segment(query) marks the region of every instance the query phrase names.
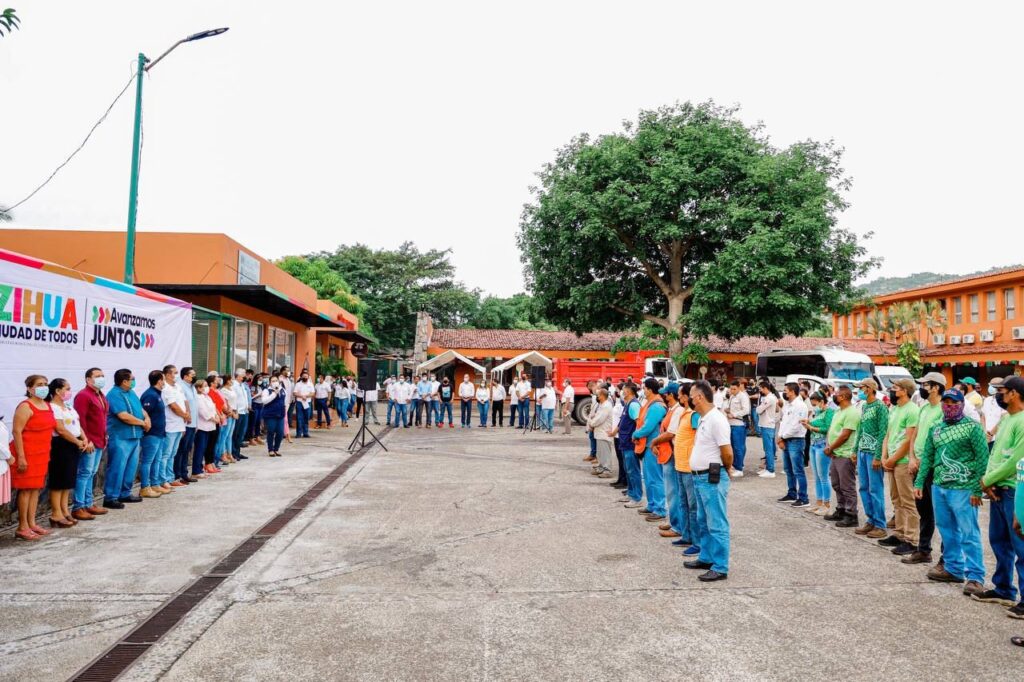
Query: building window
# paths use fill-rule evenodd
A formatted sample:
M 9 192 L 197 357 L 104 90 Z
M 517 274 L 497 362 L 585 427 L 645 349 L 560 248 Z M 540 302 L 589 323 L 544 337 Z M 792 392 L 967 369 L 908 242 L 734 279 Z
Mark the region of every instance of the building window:
M 268 338 L 270 346 L 268 360 L 268 369 L 272 370 L 287 366 L 295 370 L 294 362 L 295 352 L 295 333 L 277 328 L 270 327 L 268 333 Z
M 850 338 L 851 334 L 851 316 L 847 315 L 845 318 L 845 336 Z
M 953 324 L 959 325 L 963 323 L 962 297 L 958 296 L 953 299 L 954 317 Z
M 861 317 L 859 313 L 855 313 L 854 316 L 854 335 L 859 334 L 861 329 L 861 325 L 860 321 Z
M 258 371 L 261 366 L 263 328 L 262 324 L 248 320 L 236 318 L 233 345 L 232 369 L 253 369 Z
M 1014 320 L 1015 318 L 1016 300 L 1015 291 L 1013 288 L 1008 288 L 1003 290 L 1004 297 L 1005 319 L 1010 320 Z
M 978 323 L 980 318 L 979 301 L 979 294 L 971 294 L 969 297 L 970 323 Z
M 986 303 L 987 321 L 994 321 L 997 319 L 996 296 L 996 291 L 990 291 L 986 293 Z

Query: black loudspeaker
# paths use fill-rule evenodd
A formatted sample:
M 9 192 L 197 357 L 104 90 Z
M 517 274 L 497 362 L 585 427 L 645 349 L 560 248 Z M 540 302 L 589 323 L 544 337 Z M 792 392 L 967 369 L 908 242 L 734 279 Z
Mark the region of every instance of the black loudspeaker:
M 369 391 L 376 390 L 377 384 L 377 359 L 358 359 L 358 387 L 365 391 Z
M 534 389 L 540 389 L 545 387 L 546 377 L 546 368 L 543 366 L 531 366 L 531 387 Z

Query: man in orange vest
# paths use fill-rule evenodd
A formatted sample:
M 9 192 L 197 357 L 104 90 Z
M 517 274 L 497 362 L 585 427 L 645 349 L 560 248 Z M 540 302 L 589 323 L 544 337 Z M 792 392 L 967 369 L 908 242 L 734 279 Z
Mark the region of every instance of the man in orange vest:
M 632 436 L 636 455 L 641 458 L 641 465 L 646 496 L 646 507 L 638 510 L 650 522 L 662 521 L 666 515 L 665 496 L 662 467 L 652 451 L 652 443 L 660 434 L 661 423 L 668 412 L 664 401 L 659 394 L 661 386 L 657 379 L 648 377 L 643 384 L 646 401 L 642 407 L 637 420 L 638 427 Z
M 679 387 L 675 382 L 669 382 L 659 393 L 668 403 L 667 413 L 661 424 L 661 434 L 654 440 L 653 449 L 658 462 L 662 467 L 668 522 L 660 525 L 661 537 L 676 538 L 681 537 L 684 527 L 683 510 L 674 460 L 673 442 L 683 410 L 677 399 Z

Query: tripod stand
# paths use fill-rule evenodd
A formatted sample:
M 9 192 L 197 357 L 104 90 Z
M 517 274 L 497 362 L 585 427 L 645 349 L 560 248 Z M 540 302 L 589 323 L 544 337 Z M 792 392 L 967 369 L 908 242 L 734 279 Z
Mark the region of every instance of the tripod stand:
M 384 451 L 389 451 L 372 431 L 367 427 L 367 410 L 364 403 L 364 408 L 362 411 L 362 420 L 360 428 L 347 449 L 351 452 L 366 446 L 367 442 L 366 434 L 369 434 L 370 438 L 378 444 Z M 357 441 L 359 444 L 357 449 Z
M 533 414 L 531 419 L 527 423 L 526 427 L 524 427 L 523 434 L 538 430 L 543 430 L 539 418 L 539 399 L 535 398 L 537 390 L 532 391 L 534 398 L 531 402 L 533 403 Z

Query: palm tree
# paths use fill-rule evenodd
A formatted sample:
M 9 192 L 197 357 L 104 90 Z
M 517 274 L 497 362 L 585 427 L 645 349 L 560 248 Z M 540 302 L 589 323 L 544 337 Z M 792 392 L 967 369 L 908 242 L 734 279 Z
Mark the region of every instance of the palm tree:
M 927 334 L 931 335 L 938 331 L 945 333 L 949 325 L 947 311 L 941 306 L 937 300 L 933 299 L 928 301 L 918 301 L 915 306 L 919 324 L 925 327 Z
M 871 336 L 877 340 L 879 347 L 879 354 L 884 360 L 886 357 L 884 350 L 883 341 L 886 336 L 893 336 L 893 330 L 891 321 L 884 311 L 877 306 L 873 306 L 870 312 L 865 314 L 865 322 L 866 328 L 857 332 L 862 336 Z
M 4 32 L 11 33 L 15 28 L 19 28 L 19 20 L 13 8 L 6 8 L 0 12 L 0 37 L 4 36 Z

